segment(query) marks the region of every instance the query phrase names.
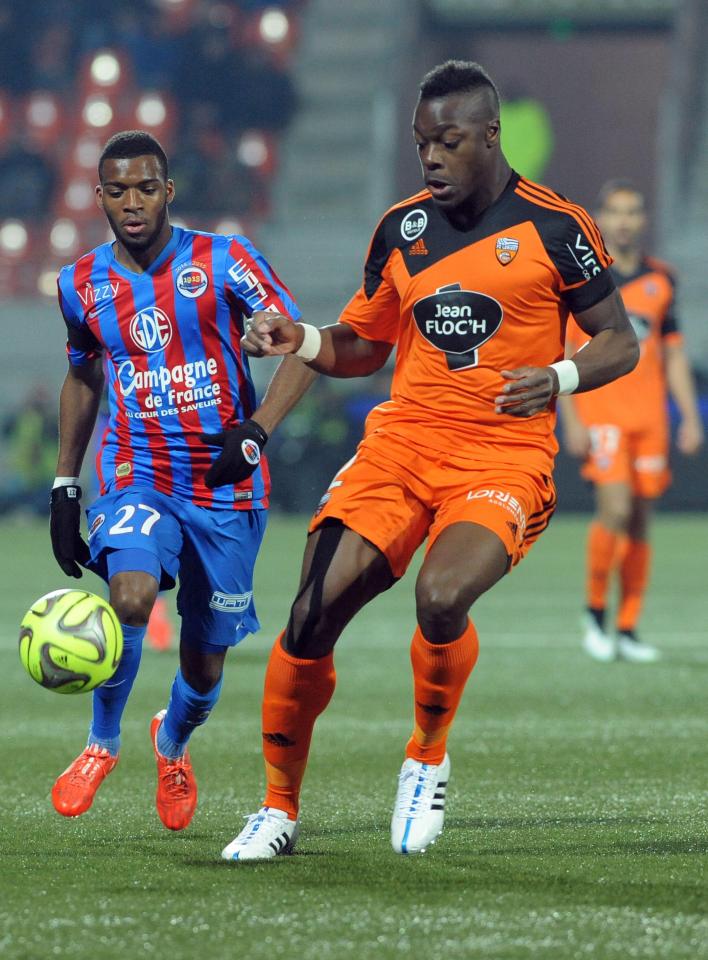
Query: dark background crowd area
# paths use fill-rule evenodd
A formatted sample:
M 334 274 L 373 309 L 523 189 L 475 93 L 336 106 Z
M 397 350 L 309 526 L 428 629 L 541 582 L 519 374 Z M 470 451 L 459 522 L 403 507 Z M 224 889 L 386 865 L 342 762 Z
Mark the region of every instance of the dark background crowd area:
M 189 219 L 189 225 L 208 229 L 224 218 L 258 218 L 268 211 L 268 180 L 274 169 L 277 139 L 296 110 L 297 98 L 290 72 L 291 53 L 297 36 L 297 13 L 302 4 L 293 0 L 220 2 L 214 0 L 26 0 L 0 0 L 0 220 L 16 217 L 31 228 L 71 214 L 60 193 L 72 176 L 72 151 L 81 137 L 94 137 L 97 145 L 122 126 L 137 126 L 133 108 L 137 97 L 151 90 L 163 97 L 167 110 L 164 122 L 156 122 L 154 132 L 165 144 L 178 188 L 173 214 Z M 121 67 L 121 80 L 103 89 L 90 76 L 91 59 L 104 50 L 115 55 Z M 101 129 L 82 120 L 82 110 L 91 94 L 107 97 L 113 109 L 113 122 Z M 287 17 L 286 36 L 265 38 L 260 27 L 263 14 L 274 9 Z M 244 155 L 243 138 L 251 130 L 261 138 L 251 150 Z M 43 110 L 57 110 L 57 123 L 34 123 Z M 43 245 L 36 235 L 31 246 L 37 250 Z

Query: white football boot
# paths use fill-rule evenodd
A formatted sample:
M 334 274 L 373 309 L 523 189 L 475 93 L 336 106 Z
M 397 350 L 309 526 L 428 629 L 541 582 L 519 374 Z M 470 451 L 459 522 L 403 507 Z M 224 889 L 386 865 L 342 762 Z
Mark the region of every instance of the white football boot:
M 231 861 L 262 860 L 292 853 L 299 831 L 299 822 L 288 819 L 287 812 L 264 806 L 257 812 L 247 817 L 246 825 L 234 840 L 223 849 L 221 855 L 223 859 Z
M 424 853 L 427 847 L 434 842 L 443 830 L 445 797 L 450 770 L 450 760 L 447 754 L 440 765 L 427 764 L 408 758 L 403 763 L 399 776 L 398 789 L 391 824 L 391 840 L 394 851 L 403 854 Z
M 661 653 L 659 649 L 647 643 L 640 640 L 633 632 L 627 631 L 618 631 L 617 636 L 617 642 L 618 656 L 622 660 L 634 663 L 650 663 L 655 662 L 660 659 Z
M 615 637 L 605 632 L 598 624 L 592 615 L 586 612 L 582 617 L 581 623 L 583 631 L 582 648 L 594 659 L 603 662 L 610 662 L 616 660 L 618 656 L 617 642 Z

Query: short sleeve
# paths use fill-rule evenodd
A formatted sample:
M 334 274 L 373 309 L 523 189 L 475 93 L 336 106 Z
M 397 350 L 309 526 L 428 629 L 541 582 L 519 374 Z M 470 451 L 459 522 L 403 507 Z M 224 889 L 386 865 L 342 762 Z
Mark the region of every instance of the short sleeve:
M 57 281 L 59 307 L 67 329 L 67 339 L 66 350 L 70 363 L 74 366 L 81 366 L 101 356 L 103 351 L 102 346 L 79 313 L 74 302 L 76 295 L 66 268 L 60 274 Z
M 559 214 L 546 244 L 546 249 L 560 276 L 560 294 L 569 310 L 576 314 L 591 308 L 611 294 L 616 286 L 609 268 L 612 262 L 598 228 L 592 219 L 582 208 L 574 206 L 574 213 L 564 212 Z
M 364 269 L 364 277 L 362 285 L 345 307 L 339 319 L 339 323 L 345 323 L 353 328 L 358 335 L 365 339 L 387 342 L 395 345 L 398 338 L 400 319 L 400 299 L 396 288 L 390 276 L 389 268 L 390 252 L 386 241 L 385 222 L 381 222 L 372 239 Z
M 301 319 L 301 313 L 289 290 L 280 280 L 263 255 L 243 236 L 229 237 L 225 266 L 225 286 L 227 293 L 238 302 L 242 310 L 247 316 L 251 316 L 255 311 L 266 310 L 283 314 L 295 321 Z

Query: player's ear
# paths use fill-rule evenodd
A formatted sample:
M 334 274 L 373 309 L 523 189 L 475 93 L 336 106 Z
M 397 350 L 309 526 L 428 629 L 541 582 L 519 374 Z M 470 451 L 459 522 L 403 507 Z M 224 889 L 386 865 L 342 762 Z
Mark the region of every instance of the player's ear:
M 166 201 L 168 204 L 172 202 L 175 196 L 175 190 L 174 181 L 168 178 L 166 182 Z
M 103 188 L 99 183 L 95 188 L 95 197 L 96 203 L 98 207 L 101 211 L 104 211 L 103 200 Z

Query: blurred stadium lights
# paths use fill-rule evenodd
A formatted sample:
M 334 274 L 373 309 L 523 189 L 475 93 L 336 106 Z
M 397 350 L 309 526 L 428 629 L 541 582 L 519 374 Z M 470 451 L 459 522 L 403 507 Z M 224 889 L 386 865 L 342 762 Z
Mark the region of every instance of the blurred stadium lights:
M 83 213 L 93 210 L 95 192 L 93 183 L 85 178 L 74 178 L 67 183 L 64 192 L 64 202 L 67 209 L 75 213 Z
M 121 65 L 117 56 L 111 50 L 104 50 L 95 54 L 91 62 L 90 71 L 91 80 L 98 86 L 103 87 L 113 87 L 118 83 L 121 77 Z
M 268 44 L 281 44 L 286 40 L 290 31 L 290 22 L 285 12 L 281 9 L 277 7 L 265 9 L 260 17 L 259 26 L 259 34 L 263 41 Z
M 162 96 L 158 93 L 145 93 L 139 100 L 136 109 L 136 119 L 140 127 L 158 127 L 163 125 L 167 118 L 167 106 Z
M 85 123 L 89 126 L 100 128 L 104 127 L 111 123 L 113 116 L 113 110 L 110 103 L 105 97 L 99 96 L 89 96 L 86 100 L 82 112 L 82 117 Z
M 26 115 L 26 120 L 29 126 L 37 128 L 45 128 L 50 127 L 57 123 L 59 116 L 59 109 L 56 97 L 52 94 L 41 91 L 37 91 L 31 94 L 27 102 Z
M 261 168 L 265 166 L 269 159 L 269 151 L 267 142 L 265 137 L 260 131 L 247 131 L 241 137 L 238 143 L 236 151 L 238 160 L 246 166 L 254 168 Z
M 57 267 L 46 267 L 39 272 L 37 278 L 37 289 L 43 296 L 54 299 L 57 295 L 57 275 L 59 271 Z
M 72 162 L 82 169 L 96 171 L 102 148 L 102 142 L 89 132 L 79 137 L 74 146 L 72 158 Z
M 9 219 L 4 221 L 0 227 L 0 252 L 9 257 L 19 257 L 23 255 L 28 246 L 29 238 L 27 229 L 25 225 L 21 220 L 13 219 Z
M 79 244 L 79 231 L 74 221 L 68 218 L 58 218 L 51 228 L 49 238 L 52 251 L 57 254 L 64 256 L 69 256 L 74 254 L 78 250 Z

